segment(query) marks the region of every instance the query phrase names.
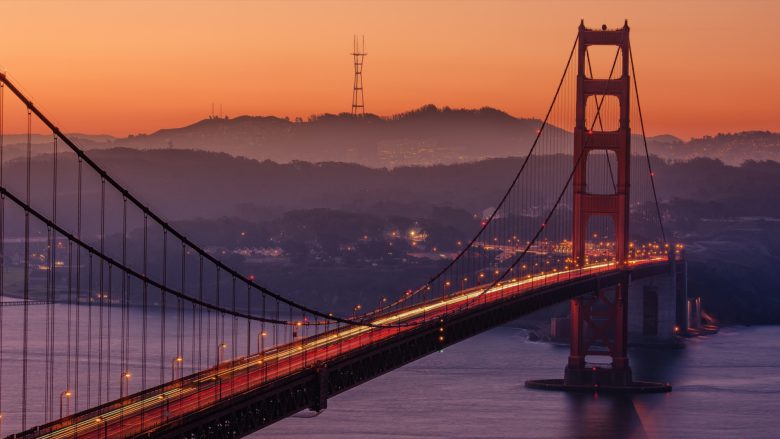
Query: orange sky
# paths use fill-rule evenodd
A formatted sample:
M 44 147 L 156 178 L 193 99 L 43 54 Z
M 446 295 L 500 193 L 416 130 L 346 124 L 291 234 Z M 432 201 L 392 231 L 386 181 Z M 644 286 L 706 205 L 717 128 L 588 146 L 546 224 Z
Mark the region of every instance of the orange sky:
M 541 117 L 548 105 L 581 17 L 594 27 L 604 23 L 617 27 L 628 17 L 646 123 L 651 134 L 670 133 L 684 137 L 752 129 L 780 130 L 780 25 L 780 2 L 533 2 L 527 1 L 469 2 L 465 1 L 399 2 L 36 2 L 0 4 L 0 66 L 19 82 L 64 130 L 122 135 L 187 124 L 207 116 L 212 102 L 222 103 L 226 114 L 306 116 L 316 113 L 350 111 L 352 72 L 350 52 L 353 34 L 365 34 L 368 52 L 365 67 L 366 107 L 369 112 L 386 115 L 431 103 L 456 107 L 494 106 L 519 117 Z

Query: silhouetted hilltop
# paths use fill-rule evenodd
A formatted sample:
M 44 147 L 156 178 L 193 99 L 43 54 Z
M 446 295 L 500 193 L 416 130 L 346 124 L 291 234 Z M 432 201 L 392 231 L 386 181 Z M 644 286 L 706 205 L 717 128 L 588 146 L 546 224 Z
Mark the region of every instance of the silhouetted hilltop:
M 294 161 L 356 163 L 374 168 L 462 163 L 492 158 L 525 156 L 542 121 L 535 119 L 516 118 L 502 111 L 488 107 L 477 109 L 456 109 L 426 105 L 414 110 L 386 117 L 369 114 L 364 117 L 355 117 L 347 113 L 318 115 L 293 121 L 273 116 L 241 116 L 233 118 L 208 118 L 183 127 L 161 129 L 150 134 L 140 134 L 119 138 L 103 135 L 70 134 L 86 150 L 120 147 L 139 149 L 188 149 L 221 152 L 235 156 L 286 163 Z M 731 165 L 738 165 L 747 160 L 780 160 L 780 134 L 763 130 L 694 138 L 687 142 L 672 135 L 660 135 L 648 138 L 650 152 L 665 159 L 684 160 L 700 157 L 717 159 Z M 4 135 L 4 159 L 22 157 L 26 151 L 27 134 Z M 51 152 L 51 136 L 33 134 L 34 153 Z M 644 150 L 640 137 L 634 132 L 633 142 L 635 155 L 643 154 Z M 570 141 L 570 133 L 564 132 L 559 138 L 564 142 Z M 563 132 L 549 124 L 547 130 Z
M 347 113 L 315 115 L 306 120 L 292 120 L 271 116 L 241 116 L 233 118 L 209 118 L 184 127 L 163 129 L 150 134 L 139 134 L 120 139 L 79 136 L 86 148 L 127 147 L 138 149 L 190 149 L 223 152 L 236 156 L 284 163 L 297 160 L 313 162 L 335 161 L 356 163 L 372 167 L 388 167 L 461 163 L 499 157 L 523 156 L 532 143 L 541 120 L 516 118 L 502 111 L 488 107 L 477 109 L 456 109 L 426 105 L 414 110 L 386 117 L 369 114 L 364 117 L 355 117 Z M 650 152 L 666 159 L 683 160 L 699 157 L 718 159 L 736 166 L 746 160 L 780 160 L 780 133 L 754 131 L 695 138 L 687 142 L 671 135 L 661 135 L 648 138 Z M 641 152 L 641 138 L 634 134 L 635 152 Z M 548 126 L 547 130 L 559 130 L 553 126 Z
M 115 145 L 142 149 L 181 148 L 216 151 L 262 160 L 268 159 L 280 162 L 299 160 L 316 162 L 327 161 L 353 162 L 375 167 L 466 162 L 493 157 L 521 155 L 526 152 L 541 122 L 535 119 L 518 119 L 496 109 L 486 108 L 475 110 L 439 108 L 433 105 L 426 105 L 418 109 L 384 118 L 369 114 L 364 117 L 355 117 L 349 114 L 325 114 L 311 117 L 307 120 L 292 121 L 271 116 L 242 116 L 234 118 L 210 118 L 182 128 L 164 129 L 148 135 L 137 135 L 115 141 Z
M 658 136 L 651 138 L 649 144 L 653 153 L 668 159 L 685 160 L 701 157 L 716 159 L 731 165 L 738 165 L 748 160 L 759 161 L 765 160 L 780 161 L 780 133 L 774 133 L 766 131 L 748 131 L 744 132 L 720 134 L 692 139 L 686 142 L 673 136 Z

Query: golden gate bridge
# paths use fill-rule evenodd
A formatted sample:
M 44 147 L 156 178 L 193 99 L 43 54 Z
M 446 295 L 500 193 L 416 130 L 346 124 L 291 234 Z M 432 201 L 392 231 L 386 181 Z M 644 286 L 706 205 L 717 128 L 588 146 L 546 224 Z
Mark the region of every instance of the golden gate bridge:
M 328 398 L 435 351 L 543 307 L 570 300 L 572 311 L 572 347 L 564 379 L 531 381 L 528 386 L 594 391 L 669 391 L 669 385 L 634 381 L 627 357 L 627 302 L 630 283 L 681 272 L 684 268 L 681 247 L 667 242 L 647 147 L 627 24 L 617 29 L 590 29 L 581 24 L 550 104 L 528 152 L 493 211 L 470 241 L 464 241 L 459 253 L 425 283 L 363 314 L 342 315 L 296 302 L 222 262 L 156 214 L 115 175 L 110 175 L 45 115 L 5 73 L 0 80 L 0 288 L 17 306 L 0 308 L 0 427 L 13 438 L 122 437 L 242 437 L 304 409 L 325 410 Z M 11 169 L 2 158 L 6 123 L 26 126 L 25 156 Z M 608 47 L 605 78 L 594 75 L 595 53 Z M 544 158 L 556 155 L 569 156 L 571 169 L 550 169 Z M 44 130 L 51 134 L 50 146 L 32 145 L 32 135 Z M 554 187 L 541 187 L 542 175 L 554 178 Z M 591 363 L 593 356 L 607 358 L 611 363 Z M 632 142 L 644 147 L 632 155 Z

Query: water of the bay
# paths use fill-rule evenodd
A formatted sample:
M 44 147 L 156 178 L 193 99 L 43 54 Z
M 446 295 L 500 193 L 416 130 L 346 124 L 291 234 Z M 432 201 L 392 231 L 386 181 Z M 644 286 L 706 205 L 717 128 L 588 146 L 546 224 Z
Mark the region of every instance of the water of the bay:
M 468 340 L 362 385 L 330 400 L 329 408 L 314 418 L 292 417 L 253 435 L 257 438 L 333 438 L 400 439 L 425 438 L 780 438 L 780 327 L 726 327 L 719 334 L 685 340 L 686 349 L 672 350 L 632 348 L 631 357 L 635 378 L 672 382 L 674 388 L 671 393 L 628 397 L 613 397 L 591 394 L 570 394 L 526 389 L 522 384 L 527 379 L 561 377 L 568 352 L 568 348 L 528 341 L 525 330 L 509 327 L 501 327 Z
M 329 400 L 329 408 L 315 418 L 291 417 L 252 435 L 257 438 L 364 438 L 369 439 L 460 438 L 780 438 L 780 327 L 725 327 L 716 335 L 686 339 L 684 349 L 630 349 L 635 378 L 671 382 L 675 389 L 669 394 L 617 398 L 591 394 L 579 395 L 531 390 L 522 386 L 526 379 L 561 377 L 568 353 L 567 347 L 528 341 L 526 330 L 504 326 L 475 337 L 396 370 Z M 3 435 L 20 430 L 20 402 L 21 330 L 20 309 L 13 307 L 3 310 L 2 385 L 0 392 Z M 78 316 L 82 347 L 90 308 L 58 304 L 54 306 L 56 343 L 53 354 L 58 373 L 54 376 L 52 417 L 57 417 L 62 390 L 68 388 L 62 369 L 66 362 L 67 315 Z M 42 397 L 44 389 L 43 337 L 36 333 L 30 337 L 29 426 L 44 422 Z M 114 399 L 119 393 L 119 370 L 116 362 L 104 373 L 102 383 L 95 364 L 91 367 L 81 360 L 80 410 L 98 403 L 97 392 L 102 387 Z M 166 359 L 160 362 L 159 348 L 149 349 L 149 379 L 152 386 L 160 373 L 169 378 L 170 359 L 175 355 L 170 344 Z M 140 389 L 139 344 L 130 345 L 131 393 Z M 30 306 L 30 326 L 42 333 L 45 305 Z M 119 345 L 119 308 L 114 311 L 112 342 L 105 338 L 104 346 L 113 345 L 115 355 Z M 130 330 L 137 340 L 142 322 L 139 309 L 130 309 Z M 149 325 L 149 338 L 159 340 L 159 326 Z M 213 330 L 208 340 L 197 345 L 217 347 Z M 185 373 L 194 371 L 195 365 L 188 357 Z M 192 333 L 185 331 L 185 346 L 190 346 Z M 87 381 L 93 386 L 91 399 L 85 388 Z M 214 363 L 216 351 L 208 362 L 204 357 L 204 365 Z M 165 332 L 176 331 L 172 322 Z M 191 328 L 188 315 L 184 327 Z M 92 339 L 93 352 L 98 341 Z

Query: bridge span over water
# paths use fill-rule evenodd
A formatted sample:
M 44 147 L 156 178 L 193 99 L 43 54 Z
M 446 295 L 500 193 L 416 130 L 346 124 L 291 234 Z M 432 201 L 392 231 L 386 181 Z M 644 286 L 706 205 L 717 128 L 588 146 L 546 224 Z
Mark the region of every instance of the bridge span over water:
M 428 354 L 539 309 L 568 300 L 571 305 L 571 354 L 562 380 L 537 382 L 537 386 L 582 390 L 669 390 L 668 386 L 634 381 L 627 357 L 629 297 L 641 297 L 646 336 L 671 337 L 684 320 L 685 268 L 681 246 L 667 241 L 645 136 L 628 28 L 591 30 L 582 24 L 574 41 L 551 103 L 519 170 L 507 178 L 509 186 L 471 240 L 459 242 L 457 255 L 423 283 L 365 313 L 357 305 L 350 316 L 315 308 L 265 287 L 238 267 L 231 267 L 165 221 L 115 176 L 109 174 L 42 112 L 7 75 L 0 75 L 0 155 L 6 127 L 19 125 L 28 132 L 23 172 L 10 172 L 0 156 L 0 285 L 4 296 L 17 297 L 20 305 L 0 310 L 0 427 L 13 438 L 192 437 L 241 437 L 304 409 L 325 410 L 329 398 Z M 51 145 L 32 145 L 32 134 L 41 130 L 51 132 Z M 572 166 L 564 170 L 549 165 L 555 155 L 569 155 Z M 594 357 L 606 358 L 610 363 L 592 363 Z M 643 146 L 632 153 L 632 141 Z M 632 285 L 644 288 L 631 295 Z

